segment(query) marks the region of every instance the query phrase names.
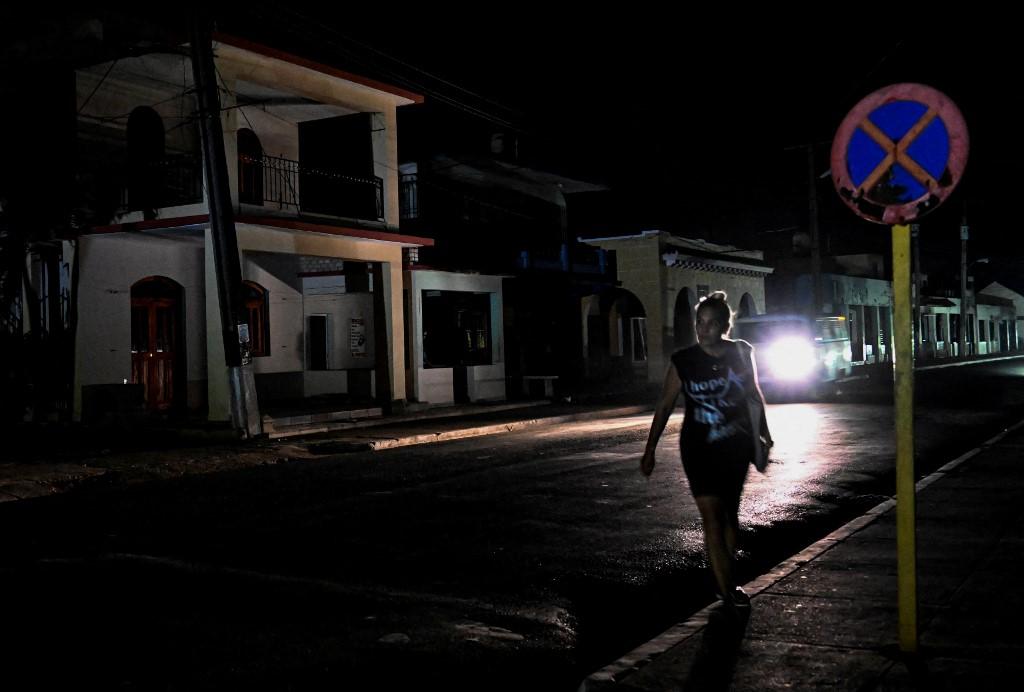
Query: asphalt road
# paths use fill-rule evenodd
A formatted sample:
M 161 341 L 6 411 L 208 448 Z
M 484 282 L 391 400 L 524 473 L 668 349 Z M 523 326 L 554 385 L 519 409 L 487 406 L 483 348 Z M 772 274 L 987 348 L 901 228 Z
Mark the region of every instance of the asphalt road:
M 24 674 L 39 688 L 54 683 L 91 683 L 123 689 L 397 689 L 430 684 L 446 689 L 574 689 L 582 677 L 711 601 L 711 586 L 703 560 L 698 516 L 678 464 L 678 416 L 659 447 L 659 464 L 649 481 L 636 471 L 650 416 L 633 416 L 376 453 L 350 454 L 131 487 L 97 485 L 69 495 L 0 505 L 0 587 L 6 595 L 4 646 L 12 676 Z M 764 477 L 752 471 L 742 505 L 744 577 L 753 577 L 894 492 L 892 412 L 884 385 L 865 381 L 852 386 L 834 403 L 771 405 L 768 414 L 776 441 L 775 460 Z M 919 476 L 948 461 L 1024 414 L 1024 366 L 1010 362 L 922 373 L 918 378 L 917 452 Z

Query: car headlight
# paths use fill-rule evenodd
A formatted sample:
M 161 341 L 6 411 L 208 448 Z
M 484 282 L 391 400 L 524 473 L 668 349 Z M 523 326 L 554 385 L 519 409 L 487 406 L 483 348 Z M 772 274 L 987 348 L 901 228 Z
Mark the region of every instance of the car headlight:
M 809 378 L 814 371 L 816 364 L 814 346 L 805 339 L 795 336 L 780 338 L 768 346 L 766 356 L 767 364 L 775 377 L 786 380 L 801 380 Z

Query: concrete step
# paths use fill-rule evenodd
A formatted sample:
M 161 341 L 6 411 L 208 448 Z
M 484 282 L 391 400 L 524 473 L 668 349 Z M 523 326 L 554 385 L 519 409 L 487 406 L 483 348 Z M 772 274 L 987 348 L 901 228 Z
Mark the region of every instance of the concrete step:
M 262 418 L 264 433 L 272 439 L 325 432 L 353 427 L 359 421 L 383 417 L 383 410 L 379 407 L 365 408 L 274 416 L 265 414 Z

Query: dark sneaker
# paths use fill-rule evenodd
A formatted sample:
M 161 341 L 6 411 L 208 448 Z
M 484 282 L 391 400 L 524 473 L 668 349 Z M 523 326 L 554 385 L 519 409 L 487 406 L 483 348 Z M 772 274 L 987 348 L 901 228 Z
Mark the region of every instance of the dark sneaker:
M 716 593 L 716 598 L 723 603 L 725 607 L 746 608 L 750 608 L 750 596 L 740 587 L 735 587 L 731 595 L 727 598 L 720 593 Z
M 750 596 L 740 587 L 735 587 L 732 597 L 733 604 L 737 607 L 742 608 L 750 608 Z

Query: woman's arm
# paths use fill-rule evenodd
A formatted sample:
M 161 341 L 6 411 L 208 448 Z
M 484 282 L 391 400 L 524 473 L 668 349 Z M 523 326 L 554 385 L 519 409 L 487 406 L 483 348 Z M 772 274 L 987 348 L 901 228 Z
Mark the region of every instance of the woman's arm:
M 644 452 L 640 464 L 641 471 L 645 476 L 649 476 L 653 470 L 655 463 L 655 452 L 659 439 L 675 406 L 682 384 L 674 366 L 670 364 L 664 380 L 662 392 L 655 410 L 654 417 Z

